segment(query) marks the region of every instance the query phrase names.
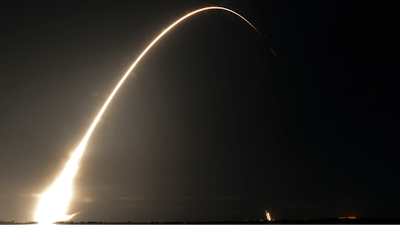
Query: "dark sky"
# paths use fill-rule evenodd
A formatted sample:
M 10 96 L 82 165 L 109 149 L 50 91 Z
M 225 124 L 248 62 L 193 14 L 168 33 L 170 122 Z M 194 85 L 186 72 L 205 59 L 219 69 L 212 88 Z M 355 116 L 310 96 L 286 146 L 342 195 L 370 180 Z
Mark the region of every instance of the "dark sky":
M 209 11 L 193 16 L 172 30 L 151 49 L 128 78 L 101 119 L 89 141 L 74 183 L 74 194 L 68 213 L 80 212 L 73 220 L 122 221 L 198 221 L 262 219 L 264 209 L 269 209 L 275 219 L 321 218 L 354 215 L 361 217 L 397 217 L 400 209 L 398 180 L 399 170 L 399 70 L 397 66 L 400 36 L 397 31 L 400 21 L 391 3 L 341 0 L 319 1 L 163 1 L 96 1 L 2 1 L 0 11 L 0 220 L 32 221 L 39 195 L 51 184 L 63 168 L 71 153 L 78 145 L 109 94 L 132 63 L 152 40 L 171 23 L 192 10 L 213 5 L 228 7 L 243 15 L 261 31 L 262 37 L 237 16 L 224 11 Z M 278 55 L 273 56 L 269 47 Z

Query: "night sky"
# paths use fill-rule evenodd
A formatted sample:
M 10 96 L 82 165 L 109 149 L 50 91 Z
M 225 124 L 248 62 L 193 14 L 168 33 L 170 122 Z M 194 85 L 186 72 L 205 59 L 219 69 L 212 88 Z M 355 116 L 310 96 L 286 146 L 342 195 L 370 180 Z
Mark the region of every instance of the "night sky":
M 394 3 L 344 0 L 310 1 L 176 1 L 1 1 L 0 13 L 0 221 L 33 221 L 38 198 L 60 173 L 73 150 L 77 147 L 109 94 L 133 62 L 153 39 L 170 24 L 185 14 L 202 7 L 215 5 L 229 8 L 243 15 L 261 31 L 263 38 L 240 18 L 228 12 L 217 10 L 200 13 L 186 20 L 161 39 L 140 62 L 115 96 L 96 128 L 80 161 L 80 168 L 74 182 L 74 195 L 69 208 L 69 214 L 78 212 L 73 221 L 208 221 L 262 219 L 264 209 L 269 209 L 275 219 L 321 218 L 353 215 L 359 217 L 399 217 L 400 204 L 399 183 L 399 68 L 399 21 Z

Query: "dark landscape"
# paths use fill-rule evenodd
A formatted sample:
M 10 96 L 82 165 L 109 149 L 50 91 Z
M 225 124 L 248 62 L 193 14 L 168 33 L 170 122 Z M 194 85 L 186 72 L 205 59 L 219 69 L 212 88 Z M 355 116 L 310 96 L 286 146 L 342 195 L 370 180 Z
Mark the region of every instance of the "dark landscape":
M 53 224 L 400 224 L 400 219 L 382 218 L 364 218 L 348 219 L 330 218 L 320 220 L 314 219 L 292 220 L 283 220 L 271 221 L 257 220 L 235 221 L 210 221 L 206 222 L 192 221 L 185 221 L 155 222 L 115 222 L 99 221 L 75 222 L 71 221 L 67 222 L 57 222 Z M 28 222 L 24 223 L 12 222 L 0 222 L 0 224 L 37 224 L 37 222 Z
M 400 185 L 399 180 L 400 144 L 400 69 L 399 64 L 400 38 L 398 1 L 322 0 L 11 0 L 1 0 L 0 8 L 0 223 L 9 225 L 11 221 L 39 221 L 42 225 L 56 221 L 70 221 L 56 224 L 121 224 L 126 224 L 183 224 L 400 224 Z M 186 18 L 170 30 L 168 26 Z

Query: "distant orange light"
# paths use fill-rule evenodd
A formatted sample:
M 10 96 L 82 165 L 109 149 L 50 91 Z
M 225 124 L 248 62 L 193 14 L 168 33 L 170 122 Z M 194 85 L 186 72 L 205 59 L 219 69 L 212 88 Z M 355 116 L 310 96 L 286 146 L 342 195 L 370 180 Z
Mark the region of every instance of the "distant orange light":
M 339 219 L 356 219 L 358 218 L 354 216 L 351 216 L 347 217 L 339 217 Z

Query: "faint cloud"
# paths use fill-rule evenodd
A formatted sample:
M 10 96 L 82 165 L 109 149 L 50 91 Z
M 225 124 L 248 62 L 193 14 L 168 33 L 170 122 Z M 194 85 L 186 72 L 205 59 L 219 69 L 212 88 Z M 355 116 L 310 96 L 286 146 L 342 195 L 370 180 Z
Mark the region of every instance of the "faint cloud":
M 156 208 L 155 206 L 141 205 L 118 205 L 115 207 L 120 208 L 143 208 L 152 209 Z
M 243 199 L 246 197 L 242 196 L 184 196 L 182 197 L 169 197 L 169 200 L 205 200 L 210 201 L 208 200 L 215 201 L 215 200 L 219 201 L 234 200 Z
M 137 200 L 144 200 L 144 198 L 140 197 L 121 197 L 120 200 L 134 201 Z
M 322 205 L 318 203 L 311 203 L 295 202 L 287 202 L 282 204 L 286 206 L 287 207 L 293 207 L 295 208 L 300 207 L 304 208 L 305 207 L 319 207 Z
M 181 197 L 170 197 L 167 199 L 172 200 L 187 200 L 198 199 L 201 197 L 199 196 L 185 196 Z
M 22 197 L 31 197 L 40 198 L 41 195 L 36 193 L 33 193 L 27 194 L 24 193 L 19 195 Z
M 91 203 L 91 202 L 95 202 L 95 200 L 89 197 L 87 197 L 79 199 L 80 202 Z
M 96 92 L 92 92 L 91 95 L 93 97 L 97 97 L 101 95 L 100 92 L 94 91 Z
M 193 206 L 187 205 L 173 205 L 169 206 L 169 208 L 180 209 L 184 209 L 192 207 Z
M 219 196 L 214 198 L 216 199 L 214 200 L 224 200 L 222 201 L 229 200 L 233 200 L 244 199 L 244 197 L 242 196 Z
M 137 74 L 136 73 L 132 71 L 129 75 L 131 77 L 137 77 Z

